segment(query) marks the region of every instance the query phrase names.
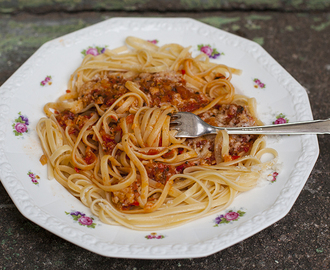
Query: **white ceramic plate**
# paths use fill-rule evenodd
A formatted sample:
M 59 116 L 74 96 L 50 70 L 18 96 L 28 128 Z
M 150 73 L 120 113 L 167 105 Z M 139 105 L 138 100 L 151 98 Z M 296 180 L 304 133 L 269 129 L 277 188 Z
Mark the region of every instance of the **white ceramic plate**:
M 238 92 L 257 99 L 259 117 L 266 124 L 272 123 L 281 112 L 291 122 L 313 119 L 308 98 L 304 88 L 298 83 L 258 44 L 191 19 L 181 18 L 172 19 L 144 18 L 114 18 L 56 39 L 46 43 L 4 83 L 0 90 L 0 174 L 3 185 L 22 214 L 35 223 L 55 234 L 75 244 L 93 252 L 110 257 L 141 258 L 189 258 L 206 256 L 226 248 L 260 231 L 285 216 L 293 205 L 305 183 L 316 161 L 319 151 L 316 136 L 295 136 L 269 137 L 268 145 L 276 149 L 283 165 L 276 181 L 242 194 L 236 199 L 230 208 L 216 215 L 210 216 L 174 229 L 152 232 L 133 231 L 122 227 L 102 224 L 81 202 L 72 196 L 54 180 L 48 181 L 46 175 L 46 167 L 40 164 L 39 159 L 42 154 L 35 128 L 39 118 L 44 116 L 42 109 L 45 103 L 56 100 L 66 89 L 66 85 L 70 75 L 79 65 L 83 58 L 82 51 L 94 47 L 88 52 L 101 52 L 104 47 L 114 48 L 123 45 L 126 36 L 135 36 L 149 40 L 158 40 L 158 45 L 169 43 L 177 43 L 187 47 L 191 45 L 193 54 L 198 54 L 198 45 L 207 45 L 221 54 L 214 61 L 244 70 L 242 76 L 234 76 L 232 81 Z M 236 214 L 227 215 L 228 220 L 235 218 L 236 220 L 216 225 L 217 217 L 225 214 L 230 210 L 242 213 L 237 219 Z M 78 220 L 76 210 L 84 214 L 85 218 Z M 93 216 L 92 224 L 88 225 Z

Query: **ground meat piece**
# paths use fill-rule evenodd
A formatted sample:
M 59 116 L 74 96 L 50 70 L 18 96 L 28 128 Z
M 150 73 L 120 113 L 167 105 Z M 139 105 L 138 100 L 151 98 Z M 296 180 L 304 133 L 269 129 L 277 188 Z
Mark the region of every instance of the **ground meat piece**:
M 205 94 L 194 91 L 186 87 L 186 83 L 182 76 L 182 73 L 171 71 L 163 71 L 165 72 L 153 73 L 142 73 L 134 78 L 130 78 L 133 82 L 137 83 L 142 91 L 148 96 L 151 106 L 160 106 L 168 104 L 176 106 L 181 111 L 193 111 L 198 109 L 209 103 L 209 101 Z M 80 87 L 78 100 L 83 102 L 83 107 L 95 102 L 104 110 L 108 108 L 119 98 L 129 91 L 125 86 L 125 84 L 128 79 L 124 79 L 121 73 L 110 73 L 101 77 L 100 76 L 96 76 L 90 81 Z
M 230 145 L 229 154 L 233 157 L 240 157 L 245 155 L 250 152 L 251 147 L 256 139 L 258 138 L 258 135 L 230 135 L 229 138 L 229 147 Z
M 125 84 L 127 80 L 123 78 L 120 74 L 116 73 L 114 74 L 110 73 L 102 77 L 96 76 L 90 81 L 81 86 L 79 90 L 80 96 L 79 94 L 78 100 L 81 100 L 85 106 L 90 105 L 88 104 L 94 103 L 100 105 L 102 109 L 106 109 L 112 105 L 117 99 L 127 92 L 129 91 L 125 88 Z
M 219 105 L 207 111 L 199 116 L 206 122 L 214 126 L 238 127 L 242 127 L 255 126 L 256 122 L 254 118 L 248 110 L 247 106 L 243 106 L 234 104 L 222 104 L 224 105 Z
M 218 105 L 200 115 L 203 120 L 211 125 L 216 126 L 223 127 L 240 127 L 255 126 L 256 122 L 254 118 L 249 111 L 247 106 L 243 106 L 234 104 L 224 104 L 222 105 Z M 231 160 L 248 154 L 254 142 L 258 137 L 258 135 L 229 135 L 229 153 Z M 191 140 L 192 139 L 187 140 L 189 146 L 190 146 L 198 152 L 202 151 L 199 146 L 205 144 L 205 140 L 208 140 L 210 144 L 214 143 L 214 137 L 206 137 L 198 138 Z M 211 159 L 213 158 L 211 155 Z
M 139 204 L 136 199 L 140 196 L 140 184 L 138 180 L 134 182 L 129 186 L 121 190 L 112 192 L 112 201 L 117 205 L 119 209 L 126 210 L 133 206 L 138 206 Z
M 134 203 L 135 199 L 134 192 L 132 186 L 130 186 L 118 191 L 114 191 L 113 193 L 112 200 L 115 204 L 119 204 L 122 206 L 127 206 Z
M 64 129 L 67 127 L 65 126 L 73 126 L 77 117 L 77 115 L 73 113 L 68 110 L 63 111 L 63 112 L 56 115 L 56 118 L 60 126 Z
M 110 130 L 109 134 L 106 133 L 103 128 L 100 130 L 100 134 L 102 138 L 103 142 L 102 145 L 103 151 L 107 154 L 111 154 L 113 150 L 119 141 L 116 141 L 116 137 L 117 133 L 120 133 L 120 139 L 121 137 L 121 132 L 122 132 L 119 124 L 117 123 L 110 123 L 109 126 L 109 130 Z
M 208 97 L 202 93 L 196 92 L 186 87 L 186 83 L 182 76 L 182 73 L 171 71 L 166 71 L 153 74 L 149 73 L 142 73 L 133 80 L 139 85 L 141 90 L 148 96 L 151 104 L 151 106 L 159 106 L 167 104 L 173 105 L 177 107 L 179 111 L 186 111 L 188 112 L 196 110 L 199 108 L 204 106 L 209 103 Z
M 88 120 L 90 117 L 86 115 L 79 115 L 75 120 L 75 124 L 79 127 L 80 131 L 82 128 Z
M 96 156 L 90 146 L 89 145 L 86 149 L 84 160 L 85 160 L 87 164 L 91 164 L 96 160 Z
M 164 185 L 165 185 L 169 178 L 176 173 L 175 168 L 174 166 L 159 162 L 154 162 L 150 163 L 147 163 L 145 166 L 149 179 L 150 178 Z

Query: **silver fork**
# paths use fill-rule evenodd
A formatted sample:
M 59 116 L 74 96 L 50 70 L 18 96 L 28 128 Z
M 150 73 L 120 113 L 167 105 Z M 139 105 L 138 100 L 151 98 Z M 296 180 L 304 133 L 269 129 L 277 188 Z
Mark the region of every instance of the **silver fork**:
M 330 134 L 330 118 L 325 120 L 314 120 L 308 121 L 282 124 L 261 126 L 245 127 L 216 127 L 208 124 L 195 114 L 187 112 L 179 112 L 171 116 L 171 129 L 175 129 L 179 132 L 174 136 L 179 137 L 194 138 L 209 134 L 216 134 L 220 130 L 226 130 L 230 134 L 246 134 L 283 135 L 294 134 L 298 135 L 309 134 Z

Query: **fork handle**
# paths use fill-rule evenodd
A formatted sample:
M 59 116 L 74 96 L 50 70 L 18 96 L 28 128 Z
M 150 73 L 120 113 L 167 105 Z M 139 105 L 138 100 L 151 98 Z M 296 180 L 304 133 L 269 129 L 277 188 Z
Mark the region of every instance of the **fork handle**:
M 296 135 L 302 134 L 300 135 L 307 134 L 330 134 L 330 118 L 323 120 L 314 120 L 302 122 L 288 123 L 282 124 L 261 126 L 249 127 L 232 127 L 234 128 L 229 127 L 223 128 L 225 127 L 213 127 L 215 132 L 220 129 L 221 130 L 227 130 L 228 134 L 250 134 L 279 135 L 298 134 Z

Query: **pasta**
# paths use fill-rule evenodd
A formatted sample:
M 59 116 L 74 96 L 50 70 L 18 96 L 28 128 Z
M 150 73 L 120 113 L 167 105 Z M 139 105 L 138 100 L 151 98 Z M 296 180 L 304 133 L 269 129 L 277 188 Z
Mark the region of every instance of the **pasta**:
M 112 225 L 121 225 L 134 230 L 143 230 L 172 228 L 225 209 L 232 203 L 237 194 L 254 188 L 263 172 L 273 166 L 277 161 L 277 153 L 274 149 L 266 148 L 265 139 L 256 135 L 228 135 L 225 131 L 195 139 L 177 138 L 170 124 L 171 115 L 179 111 L 187 111 L 195 113 L 208 123 L 219 126 L 249 126 L 262 124 L 256 117 L 255 100 L 235 93 L 231 80 L 233 74 L 240 74 L 240 70 L 210 62 L 208 57 L 202 53 L 193 58 L 188 48 L 175 44 L 168 44 L 161 47 L 135 37 L 127 37 L 125 46 L 111 50 L 107 49 L 100 56 L 87 55 L 77 69 L 71 76 L 66 93 L 60 97 L 58 101 L 45 104 L 44 110 L 47 117 L 41 118 L 37 125 L 37 129 L 44 155 L 42 159 L 47 164 L 49 180 L 54 178 L 85 205 L 103 222 Z M 261 162 L 261 156 L 270 152 L 274 158 L 266 162 Z

